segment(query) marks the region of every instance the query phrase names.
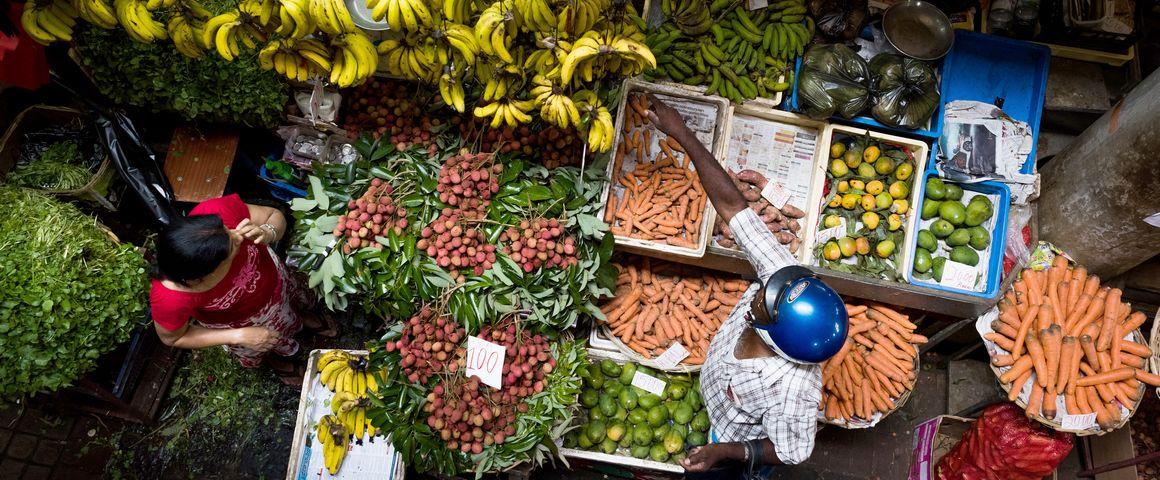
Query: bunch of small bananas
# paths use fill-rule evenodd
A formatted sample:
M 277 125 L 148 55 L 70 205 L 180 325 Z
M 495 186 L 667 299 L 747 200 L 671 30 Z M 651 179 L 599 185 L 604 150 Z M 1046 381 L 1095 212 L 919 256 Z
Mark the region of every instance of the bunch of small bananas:
M 594 28 L 604 12 L 613 4 L 610 0 L 581 0 L 573 2 L 565 2 L 556 15 L 557 21 L 556 28 L 562 38 L 575 38 L 585 32 Z
M 649 48 L 633 38 L 625 36 L 606 36 L 596 31 L 589 31 L 573 44 L 573 48 L 560 66 L 560 76 L 564 84 L 571 84 L 575 72 L 586 82 L 590 82 L 598 75 L 609 72 L 624 76 L 638 75 L 647 69 L 656 68 L 656 60 Z
M 541 106 L 540 114 L 545 121 L 565 129 L 574 126 L 578 128 L 582 127 L 579 111 L 573 101 L 560 86 L 553 84 L 546 76 L 536 75 L 533 79 L 534 86 L 530 93 Z
M 241 52 L 239 42 L 248 49 L 255 49 L 258 44 L 266 42 L 267 36 L 256 22 L 257 18 L 250 14 L 239 11 L 231 11 L 215 16 L 207 21 L 202 31 L 202 40 L 205 45 L 214 47 L 219 55 L 229 61 L 234 60 Z
M 426 30 L 432 27 L 435 23 L 431 12 L 424 0 L 366 0 L 368 9 L 370 9 L 372 18 L 376 21 L 380 21 L 386 17 L 390 30 L 402 32 L 417 32 Z
M 468 65 L 475 64 L 477 56 L 480 50 L 480 46 L 471 28 L 461 24 L 451 23 L 447 23 L 445 26 L 432 32 L 432 37 L 436 39 L 440 39 L 447 43 L 447 45 L 460 55 L 464 62 Z
M 374 45 L 366 35 L 360 31 L 338 34 L 331 38 L 331 46 L 335 51 L 329 78 L 330 82 L 344 88 L 354 85 L 360 84 L 374 74 L 377 68 L 379 57 Z
M 363 439 L 365 434 L 367 438 L 375 437 L 377 429 L 372 425 L 366 415 L 366 410 L 370 403 L 368 397 L 356 395 L 352 392 L 342 391 L 335 394 L 330 403 L 332 411 L 342 423 L 347 434 L 352 435 L 356 442 Z
M 354 23 L 343 1 L 339 0 L 308 0 L 309 12 L 318 28 L 327 34 L 338 35 L 345 33 L 357 33 L 362 31 Z
M 442 73 L 438 81 L 438 85 L 441 97 L 445 104 L 449 106 L 458 112 L 462 113 L 466 110 L 465 101 L 465 94 L 462 79 L 454 77 L 450 71 Z
M 474 33 L 481 51 L 488 55 L 496 57 L 507 63 L 516 63 L 510 49 L 514 38 L 519 29 L 518 19 L 513 9 L 514 0 L 499 0 L 484 9 L 474 27 Z
M 301 39 L 311 34 L 315 31 L 316 27 L 315 21 L 309 12 L 311 0 L 279 0 L 280 6 L 278 10 L 280 23 L 275 32 L 284 37 L 289 38 Z
M 579 112 L 588 119 L 586 124 L 587 132 L 587 143 L 590 149 L 596 152 L 606 152 L 611 149 L 615 130 L 613 119 L 609 111 L 592 90 L 581 90 L 573 95 L 572 100 Z
M 384 57 L 387 72 L 392 74 L 414 79 L 427 80 L 432 79 L 439 70 L 438 55 L 434 38 L 416 34 L 406 36 L 400 39 L 384 39 L 377 47 L 377 51 Z
M 112 4 L 107 0 L 74 0 L 73 4 L 82 19 L 101 28 L 108 29 L 114 28 L 119 24 Z
M 339 470 L 343 461 L 350 442 L 348 433 L 340 420 L 334 415 L 327 415 L 322 417 L 317 425 L 316 434 L 323 447 L 323 455 L 325 466 L 331 475 L 335 475 Z
M 75 19 L 80 13 L 66 0 L 42 0 L 35 2 L 30 2 L 23 11 L 21 21 L 25 31 L 33 40 L 44 45 L 57 41 L 70 41 L 72 37 L 72 30 L 76 23 Z
M 317 370 L 320 374 L 320 382 L 334 392 L 351 392 L 358 396 L 365 396 L 368 391 L 377 391 L 377 382 L 374 375 L 366 371 L 367 357 L 353 355 L 341 350 L 331 350 L 321 355 L 317 363 Z
M 190 15 L 178 14 L 170 18 L 166 28 L 169 36 L 172 40 L 176 49 L 185 56 L 192 58 L 202 58 L 207 48 L 202 42 L 202 30 L 204 26 L 202 19 Z
M 521 17 L 525 26 L 530 30 L 534 32 L 547 34 L 557 31 L 559 24 L 559 17 L 553 12 L 548 0 L 514 0 L 513 6 L 515 10 Z
M 662 12 L 675 23 L 678 28 L 687 35 L 695 36 L 709 31 L 713 24 L 712 10 L 705 0 L 662 0 Z M 732 3 L 730 0 L 725 3 Z
M 442 0 L 441 12 L 445 21 L 466 24 L 477 11 L 475 0 Z
M 328 74 L 331 70 L 330 53 L 326 46 L 316 39 L 309 39 L 297 40 L 290 38 L 271 41 L 260 50 L 258 56 L 260 66 L 267 70 L 272 69 L 290 79 L 305 82 L 308 78 Z
M 153 13 L 147 6 L 146 2 L 138 0 L 114 0 L 114 12 L 119 22 L 131 38 L 142 43 L 151 43 L 156 40 L 169 38 L 166 29 L 166 25 L 158 21 L 153 17 Z
M 505 125 L 514 127 L 532 121 L 529 113 L 535 109 L 538 103 L 535 99 L 523 100 L 514 100 L 506 98 L 485 105 L 476 107 L 472 112 L 476 117 L 483 118 L 491 117 L 490 127 L 495 128 Z

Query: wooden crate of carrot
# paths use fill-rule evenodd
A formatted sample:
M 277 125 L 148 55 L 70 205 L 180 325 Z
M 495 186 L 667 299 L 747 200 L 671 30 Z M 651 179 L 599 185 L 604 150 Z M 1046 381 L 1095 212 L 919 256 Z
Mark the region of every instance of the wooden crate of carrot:
M 623 344 L 647 361 L 656 357 L 679 341 L 691 354 L 680 363 L 687 365 L 701 365 L 707 353 L 710 340 L 734 308 L 750 284 L 747 280 L 721 275 L 693 267 L 639 257 L 616 264 L 619 272 L 615 297 L 600 308 L 606 317 L 605 323 L 615 337 Z
M 616 149 L 612 169 L 612 183 L 604 217 L 614 235 L 692 249 L 700 249 L 705 221 L 709 209 L 708 200 L 698 175 L 681 145 L 651 126 L 646 114 L 649 108 L 647 96 L 631 92 L 627 98 L 620 141 Z
M 997 307 L 998 317 L 989 324 L 990 330 L 982 336 L 994 346 L 991 362 L 1011 400 L 1020 400 L 1028 416 L 1056 428 L 1061 428 L 1063 415 L 1095 414 L 1095 425 L 1073 429 L 1079 434 L 1110 430 L 1123 425 L 1142 399 L 1146 385 L 1160 386 L 1160 376 L 1147 372 L 1147 362 L 1154 353 L 1138 330 L 1146 319 L 1144 313 L 1132 311 L 1130 303 L 1121 302 L 1121 290 L 1100 285 L 1100 279 L 1079 266 L 1072 267 L 1064 256 L 1058 254 L 1049 268 L 1042 270 L 1024 269 Z M 1027 397 L 1020 394 L 1026 389 L 1030 389 Z
M 821 419 L 827 423 L 854 428 L 870 427 L 903 404 L 915 385 L 917 374 L 918 345 L 926 343 L 926 337 L 915 333 L 916 325 L 909 321 L 909 317 L 885 305 L 875 303 L 857 304 L 848 303 L 846 307 L 849 315 L 848 339 L 836 355 L 822 364 L 823 376 L 823 395 L 819 407 Z

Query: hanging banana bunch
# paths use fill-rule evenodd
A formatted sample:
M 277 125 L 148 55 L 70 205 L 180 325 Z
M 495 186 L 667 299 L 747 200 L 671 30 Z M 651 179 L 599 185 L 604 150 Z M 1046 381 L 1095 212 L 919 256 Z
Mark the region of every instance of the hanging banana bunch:
M 476 12 L 475 4 L 474 0 L 443 0 L 441 12 L 446 21 L 462 24 L 467 24 Z
M 513 127 L 531 122 L 532 118 L 529 114 L 537 107 L 536 99 L 522 100 L 514 100 L 506 98 L 485 105 L 476 107 L 472 112 L 477 118 L 491 118 L 490 127 L 495 128 L 505 125 Z
M 513 9 L 513 0 L 499 0 L 492 4 L 483 11 L 474 27 L 474 33 L 481 51 L 488 55 L 496 57 L 509 64 L 515 64 L 515 59 L 510 51 L 514 37 L 519 29 L 518 19 Z
M 465 112 L 465 93 L 463 87 L 463 79 L 452 74 L 456 71 L 447 66 L 438 81 L 438 85 L 441 97 L 446 105 L 461 113 Z
M 587 129 L 587 143 L 590 149 L 596 152 L 601 153 L 611 150 L 614 136 L 614 125 L 612 117 L 609 111 L 592 90 L 580 90 L 573 95 L 572 100 L 583 117 L 587 118 L 585 125 Z
M 345 4 L 342 0 L 308 0 L 308 12 L 319 29 L 328 34 L 335 35 L 346 33 L 357 33 L 362 31 L 354 23 Z
M 313 18 L 309 12 L 311 0 L 278 0 L 280 5 L 278 11 L 280 23 L 275 32 L 283 37 L 299 39 L 304 38 L 314 32 L 317 27 Z
M 106 29 L 111 29 L 119 25 L 112 3 L 108 0 L 74 0 L 73 5 L 75 6 L 80 18 L 96 26 Z M 30 3 L 35 7 L 36 3 Z M 28 11 L 27 6 L 25 11 Z
M 373 43 L 360 29 L 355 32 L 345 33 L 336 36 L 331 39 L 331 47 L 336 51 L 330 72 L 329 81 L 343 88 L 359 84 L 372 76 L 377 68 L 379 56 Z
M 384 40 L 377 47 L 377 52 L 384 57 L 387 72 L 393 75 L 415 80 L 432 81 L 440 70 L 440 65 L 447 63 L 439 61 L 440 54 L 434 37 L 419 34 L 409 34 L 397 40 L 391 39 Z M 445 50 L 443 56 L 447 55 Z
M 527 55 L 523 65 L 525 70 L 537 75 L 542 75 L 550 80 L 559 81 L 559 68 L 572 48 L 572 43 L 552 37 L 542 37 L 537 34 L 537 44 L 539 48 Z
M 370 9 L 372 18 L 376 21 L 382 21 L 385 17 L 391 30 L 400 32 L 409 33 L 425 31 L 433 27 L 435 23 L 431 12 L 427 5 L 425 0 L 366 0 L 368 9 Z
M 544 34 L 549 34 L 558 29 L 558 24 L 559 20 L 556 14 L 552 10 L 551 6 L 547 0 L 514 0 L 513 4 L 515 12 L 520 18 L 523 25 L 528 29 L 534 32 Z
M 186 0 L 172 10 L 173 14 L 166 26 L 168 34 L 178 52 L 190 58 L 202 58 L 209 47 L 203 43 L 202 38 L 205 23 L 212 15 L 205 7 L 195 0 Z
M 588 31 L 577 41 L 561 66 L 560 76 L 564 84 L 570 84 L 576 72 L 583 81 L 590 82 L 595 78 L 609 72 L 624 76 L 638 75 L 647 69 L 656 68 L 656 61 L 649 49 L 640 42 L 624 36 L 606 36 L 594 31 Z
M 21 22 L 25 31 L 33 40 L 44 45 L 58 41 L 70 41 L 79 12 L 66 0 L 43 0 L 27 4 L 21 16 Z
M 299 40 L 289 38 L 271 41 L 259 51 L 258 57 L 260 66 L 267 70 L 272 69 L 290 79 L 301 82 L 306 82 L 310 77 L 326 76 L 332 69 L 329 49 L 317 39 L 307 39 Z
M 142 43 L 151 43 L 156 40 L 169 38 L 165 27 L 165 25 L 154 19 L 152 11 L 147 8 L 146 3 L 139 0 L 114 0 L 114 12 L 119 22 L 131 38 Z
M 565 129 L 571 126 L 581 128 L 581 121 L 579 112 L 571 98 L 564 92 L 562 87 L 553 83 L 546 76 L 536 75 L 532 81 L 534 86 L 531 90 L 531 94 L 541 106 L 540 115 L 547 122 Z

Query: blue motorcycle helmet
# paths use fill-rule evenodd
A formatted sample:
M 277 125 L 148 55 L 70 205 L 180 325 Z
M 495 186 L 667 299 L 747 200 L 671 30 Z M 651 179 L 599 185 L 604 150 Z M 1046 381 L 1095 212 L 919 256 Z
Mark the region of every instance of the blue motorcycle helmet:
M 751 305 L 752 325 L 758 335 L 769 347 L 788 360 L 802 364 L 815 364 L 825 361 L 837 353 L 846 341 L 848 314 L 843 300 L 833 289 L 821 281 L 815 274 L 805 267 L 795 265 L 782 268 L 773 274 L 755 296 Z

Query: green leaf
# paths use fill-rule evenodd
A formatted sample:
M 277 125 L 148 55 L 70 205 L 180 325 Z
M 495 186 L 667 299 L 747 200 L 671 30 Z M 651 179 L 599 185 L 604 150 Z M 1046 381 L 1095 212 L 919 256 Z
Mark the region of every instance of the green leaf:
M 328 210 L 330 205 L 329 201 L 329 197 L 323 188 L 320 179 L 316 176 L 311 175 L 308 180 L 311 186 L 311 194 L 317 202 L 319 207 L 324 210 Z
M 296 198 L 291 201 L 290 209 L 294 211 L 308 211 L 313 209 L 318 206 L 318 202 L 316 200 L 304 198 Z

